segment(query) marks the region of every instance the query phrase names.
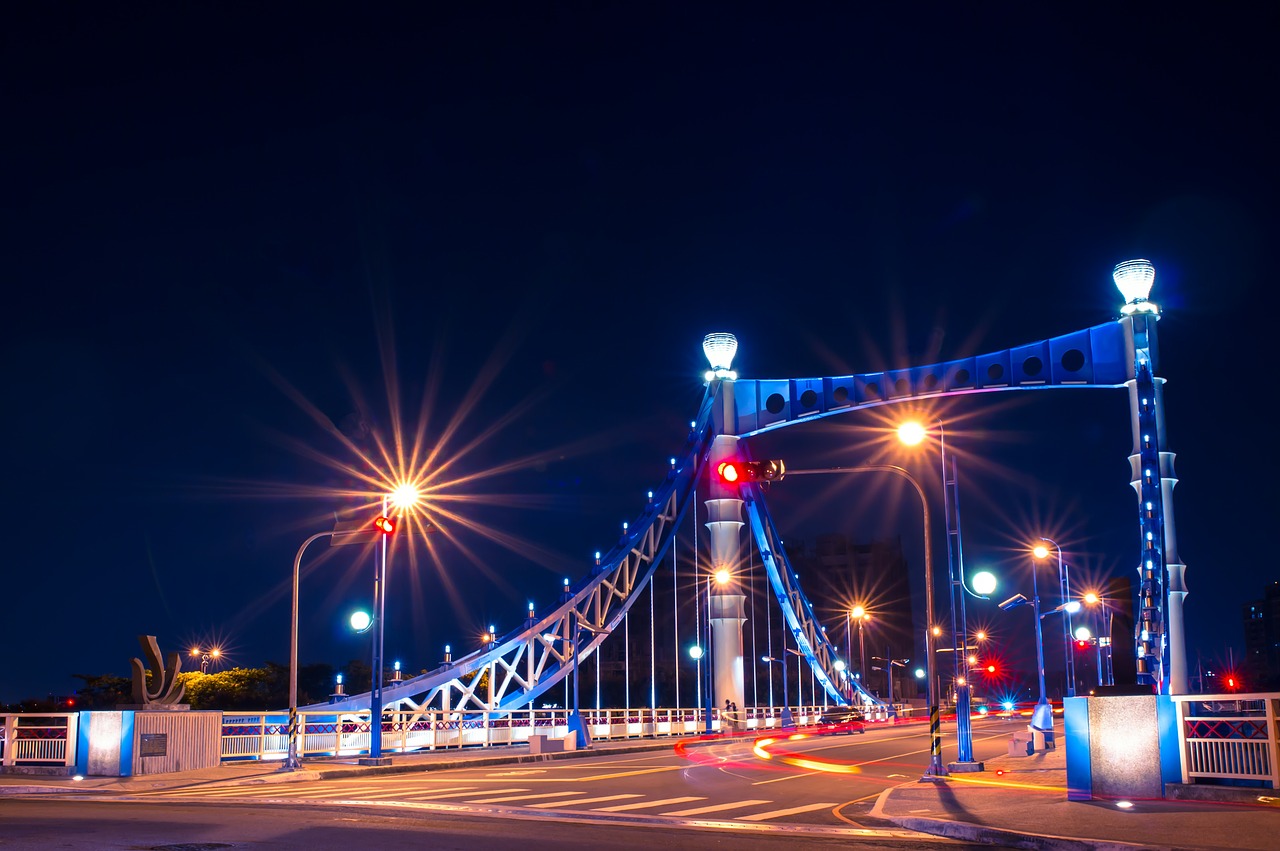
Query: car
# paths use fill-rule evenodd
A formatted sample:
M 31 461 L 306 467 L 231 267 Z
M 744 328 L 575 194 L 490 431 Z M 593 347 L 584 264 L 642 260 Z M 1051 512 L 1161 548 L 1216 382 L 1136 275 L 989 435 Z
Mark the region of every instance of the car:
M 819 723 L 824 729 L 818 732 L 825 734 L 843 733 L 850 734 L 856 732 L 865 734 L 865 715 L 861 709 L 854 707 L 835 707 L 823 713 L 819 719 Z

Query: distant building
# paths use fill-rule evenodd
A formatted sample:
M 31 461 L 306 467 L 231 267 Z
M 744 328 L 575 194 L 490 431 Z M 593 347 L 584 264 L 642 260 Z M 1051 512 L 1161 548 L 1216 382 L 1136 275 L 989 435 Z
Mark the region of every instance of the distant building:
M 899 538 L 859 543 L 842 534 L 826 534 L 818 537 L 812 549 L 802 541 L 787 540 L 787 554 L 798 574 L 820 622 L 828 627 L 828 638 L 855 671 L 860 669 L 858 623 L 849 616 L 853 607 L 861 605 L 869 615 L 862 625 L 862 642 L 867 652 L 865 684 L 868 690 L 882 698 L 887 695 L 883 658 L 910 658 L 913 654 L 912 601 L 907 561 Z M 894 668 L 894 699 L 916 696 L 916 683 L 908 668 Z
M 1253 600 L 1242 607 L 1242 618 L 1245 642 L 1245 658 L 1242 671 L 1248 688 L 1252 690 L 1274 687 L 1280 685 L 1280 581 L 1273 581 L 1265 586 L 1262 599 Z

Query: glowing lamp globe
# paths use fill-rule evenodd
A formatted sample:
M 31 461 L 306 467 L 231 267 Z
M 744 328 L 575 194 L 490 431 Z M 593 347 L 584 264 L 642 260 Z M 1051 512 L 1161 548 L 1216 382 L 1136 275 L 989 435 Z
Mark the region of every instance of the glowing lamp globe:
M 418 504 L 420 497 L 420 493 L 417 487 L 411 483 L 404 483 L 397 486 L 389 495 L 389 500 L 392 506 L 397 509 L 402 511 L 413 507 Z
M 736 379 L 736 374 L 730 369 L 738 347 L 738 343 L 735 336 L 730 333 L 718 332 L 706 335 L 703 342 L 703 349 L 711 368 L 707 375 L 707 379 L 718 378 L 725 378 Z
M 898 427 L 897 433 L 900 441 L 907 445 L 916 445 L 922 442 L 926 436 L 927 432 L 924 426 L 917 422 L 907 422 Z
M 1088 627 L 1082 626 L 1074 630 L 1074 635 L 1077 640 L 1084 641 L 1089 641 L 1092 637 L 1091 631 Z
M 362 611 L 357 611 L 351 615 L 349 621 L 351 628 L 357 632 L 364 632 L 368 630 L 372 624 L 372 618 L 369 613 Z
M 972 581 L 973 591 L 979 595 L 988 596 L 996 591 L 997 583 L 996 577 L 988 571 L 981 571 L 974 574 Z
M 703 650 L 699 645 L 695 645 L 689 648 L 689 654 L 692 659 L 697 660 L 701 659 L 703 655 Z
M 1155 270 L 1153 264 L 1143 258 L 1118 263 L 1113 272 L 1113 280 L 1126 302 L 1121 311 L 1127 315 L 1137 313 L 1158 313 L 1156 305 L 1147 301 L 1155 278 Z
M 844 661 L 838 659 L 833 663 L 833 668 L 838 672 L 844 672 L 846 669 L 846 665 Z

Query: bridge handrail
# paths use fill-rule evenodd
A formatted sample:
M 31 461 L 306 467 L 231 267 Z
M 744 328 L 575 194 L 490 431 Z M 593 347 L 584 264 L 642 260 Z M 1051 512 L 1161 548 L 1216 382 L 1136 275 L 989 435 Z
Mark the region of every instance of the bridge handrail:
M 25 766 L 55 766 L 70 767 L 75 764 L 79 713 L 0 713 L 0 768 L 9 769 Z
M 1176 708 L 1182 783 L 1249 780 L 1267 782 L 1273 790 L 1280 788 L 1280 692 L 1177 695 L 1170 696 Z

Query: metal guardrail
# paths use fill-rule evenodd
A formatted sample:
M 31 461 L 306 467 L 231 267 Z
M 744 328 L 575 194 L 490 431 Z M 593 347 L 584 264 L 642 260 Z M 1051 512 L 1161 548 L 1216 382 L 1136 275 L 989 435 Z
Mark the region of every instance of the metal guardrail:
M 0 768 L 11 770 L 27 767 L 70 767 L 75 764 L 78 723 L 78 713 L 0 713 Z
M 568 736 L 568 709 L 539 709 L 497 713 L 442 711 L 388 711 L 383 713 L 382 744 L 383 753 L 495 747 L 527 743 L 532 735 L 543 735 L 553 739 Z M 640 709 L 582 710 L 583 717 L 593 741 L 692 736 L 706 732 L 706 716 L 698 709 Z M 299 756 L 356 756 L 370 752 L 371 728 L 368 711 L 335 713 L 299 712 L 301 734 Z M 224 713 L 221 756 L 225 760 L 282 760 L 287 752 L 288 713 Z M 735 720 L 719 710 L 711 710 L 711 731 L 780 729 L 781 707 L 744 709 Z M 793 713 L 796 726 L 816 725 L 823 707 L 794 708 Z
M 1178 729 L 1183 783 L 1222 781 L 1259 781 L 1274 789 L 1280 789 L 1280 731 L 1276 722 L 1280 712 L 1280 693 L 1252 693 L 1248 694 L 1176 695 L 1171 697 L 1177 707 Z

